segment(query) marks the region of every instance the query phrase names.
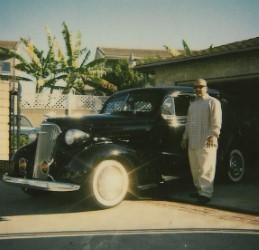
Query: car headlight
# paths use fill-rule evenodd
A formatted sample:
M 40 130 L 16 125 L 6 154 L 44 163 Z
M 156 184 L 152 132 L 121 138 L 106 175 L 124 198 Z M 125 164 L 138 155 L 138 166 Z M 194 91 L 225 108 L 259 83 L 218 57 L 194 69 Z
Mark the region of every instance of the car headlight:
M 65 135 L 65 140 L 66 144 L 71 145 L 76 142 L 82 142 L 87 140 L 91 137 L 90 136 L 89 134 L 84 132 L 80 130 L 75 129 L 71 129 L 67 131 Z

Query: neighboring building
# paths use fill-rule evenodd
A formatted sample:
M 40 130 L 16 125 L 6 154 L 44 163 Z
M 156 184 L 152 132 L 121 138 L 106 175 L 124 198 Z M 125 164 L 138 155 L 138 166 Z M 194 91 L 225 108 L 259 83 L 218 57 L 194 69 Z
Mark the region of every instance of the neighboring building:
M 14 67 L 15 63 L 15 59 L 5 55 L 0 51 L 0 142 L 1 140 L 0 149 L 0 172 L 5 168 L 2 161 L 8 161 L 10 158 L 11 149 L 10 136 L 10 115 L 14 110 L 14 105 L 15 101 L 11 94 L 12 90 L 15 88 L 15 84 L 13 84 L 9 81 L 11 76 L 15 75 Z M 0 41 L 0 47 L 6 48 L 8 49 L 17 50 L 18 42 L 14 41 Z
M 140 49 L 129 49 L 115 48 L 111 48 L 97 47 L 95 57 L 95 59 L 104 58 L 115 59 L 119 59 L 123 58 L 126 59 L 130 57 L 130 56 L 134 56 L 137 59 L 139 59 L 147 57 L 157 57 L 162 59 L 169 58 L 171 57 L 167 50 L 166 49 L 162 50 L 158 50 Z
M 214 47 L 204 50 L 192 52 L 188 55 L 181 55 L 154 62 L 137 65 L 134 69 L 143 73 L 155 75 L 155 81 L 156 85 L 191 85 L 196 78 L 203 78 L 207 79 L 209 85 L 220 89 L 224 89 L 230 92 L 240 92 L 240 88 L 243 88 L 245 83 L 248 88 L 248 86 L 259 87 L 259 37 L 255 38 L 231 43 L 220 46 Z
M 140 49 L 131 49 L 115 48 L 111 48 L 97 47 L 95 57 L 95 59 L 105 58 L 111 60 L 127 59 L 129 64 L 129 67 L 133 67 L 136 65 L 136 61 L 141 61 L 141 59 L 146 59 L 151 58 L 159 60 L 169 58 L 172 56 L 170 54 L 166 49 L 162 50 Z M 177 52 L 182 53 L 180 50 Z
M 9 139 L 9 126 L 10 120 L 9 116 L 10 110 L 10 99 L 9 88 L 10 90 L 9 82 L 0 80 L 0 142 L 1 140 L 0 147 L 0 161 L 4 160 L 5 161 L 9 160 L 9 150 L 10 146 Z M 0 171 L 1 173 L 1 168 Z
M 15 59 L 5 55 L 2 52 L 1 54 L 1 49 L 0 52 L 0 79 L 5 80 L 9 80 L 9 76 L 12 75 L 14 75 L 14 71 Z M 8 49 L 17 50 L 19 42 L 15 41 L 1 41 L 0 39 L 0 47 L 3 47 Z

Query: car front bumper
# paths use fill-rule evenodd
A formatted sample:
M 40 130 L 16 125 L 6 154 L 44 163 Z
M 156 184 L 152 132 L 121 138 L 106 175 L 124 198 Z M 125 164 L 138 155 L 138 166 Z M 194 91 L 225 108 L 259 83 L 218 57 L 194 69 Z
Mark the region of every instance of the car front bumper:
M 49 191 L 62 192 L 71 191 L 75 191 L 80 189 L 80 185 L 78 185 L 71 183 L 54 182 L 50 181 L 41 180 L 31 179 L 27 179 L 21 178 L 11 177 L 6 174 L 4 174 L 2 179 L 5 183 L 14 185 L 22 187 L 26 187 L 28 188 L 42 190 Z

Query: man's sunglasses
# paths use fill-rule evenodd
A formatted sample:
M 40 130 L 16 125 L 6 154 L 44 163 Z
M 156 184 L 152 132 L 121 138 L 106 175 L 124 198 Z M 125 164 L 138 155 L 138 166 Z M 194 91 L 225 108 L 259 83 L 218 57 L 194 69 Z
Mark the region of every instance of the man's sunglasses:
M 207 86 L 200 85 L 196 85 L 198 86 L 193 86 L 194 89 L 201 89 Z

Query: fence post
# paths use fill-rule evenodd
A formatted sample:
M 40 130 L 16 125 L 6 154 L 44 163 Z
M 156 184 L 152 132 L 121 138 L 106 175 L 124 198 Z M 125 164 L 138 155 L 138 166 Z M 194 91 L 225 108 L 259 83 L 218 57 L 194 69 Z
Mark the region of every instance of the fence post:
M 69 115 L 69 111 L 70 113 L 69 108 L 69 96 L 67 93 L 66 98 L 66 102 L 65 111 L 65 115 Z
M 70 93 L 66 95 L 67 101 L 67 107 L 65 113 L 67 115 L 71 115 L 73 107 L 73 100 L 74 102 L 73 97 L 73 93 L 70 92 Z

